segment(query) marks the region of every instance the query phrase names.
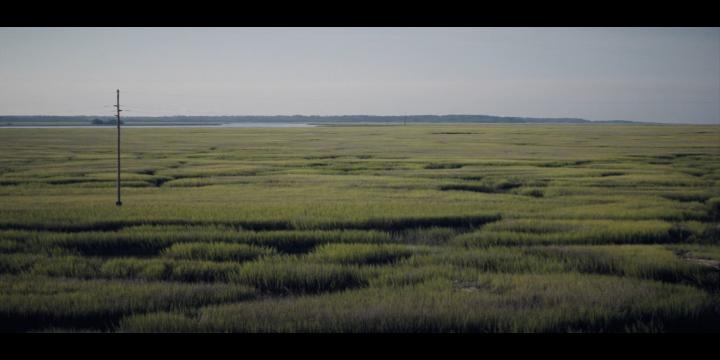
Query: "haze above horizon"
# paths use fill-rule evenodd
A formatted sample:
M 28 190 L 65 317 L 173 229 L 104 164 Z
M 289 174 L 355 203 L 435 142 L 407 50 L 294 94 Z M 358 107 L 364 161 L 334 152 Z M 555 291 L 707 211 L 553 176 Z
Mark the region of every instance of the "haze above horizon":
M 478 114 L 520 117 L 720 124 L 720 28 L 246 28 L 1 28 L 0 33 L 0 115 L 112 115 L 116 88 L 121 89 L 121 101 L 127 116 L 310 115 L 409 115 Z

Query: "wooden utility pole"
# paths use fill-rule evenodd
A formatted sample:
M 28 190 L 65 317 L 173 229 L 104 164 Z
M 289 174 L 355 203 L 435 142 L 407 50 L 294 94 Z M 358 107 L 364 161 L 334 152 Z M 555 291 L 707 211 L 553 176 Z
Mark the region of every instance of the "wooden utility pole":
M 116 206 L 122 206 L 120 188 L 121 190 L 120 177 L 120 171 L 121 167 L 120 152 L 120 113 L 121 111 L 119 101 L 119 88 L 117 91 L 117 102 L 115 106 L 117 109 L 117 197 Z

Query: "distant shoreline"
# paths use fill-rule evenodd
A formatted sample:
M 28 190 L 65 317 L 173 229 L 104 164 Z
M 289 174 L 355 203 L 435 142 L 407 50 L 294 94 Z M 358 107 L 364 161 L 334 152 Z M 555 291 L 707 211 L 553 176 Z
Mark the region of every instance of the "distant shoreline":
M 315 127 L 318 126 L 314 124 L 292 123 L 239 123 L 217 124 L 135 124 L 131 123 L 129 124 L 121 124 L 121 128 L 296 128 Z M 117 126 L 108 124 L 100 125 L 66 124 L 60 124 L 56 125 L 50 124 L 6 125 L 0 124 L 0 128 L 10 128 L 19 129 L 23 128 L 42 129 L 65 128 L 90 129 L 115 129 Z
M 329 115 L 325 116 L 315 115 L 267 115 L 259 116 L 245 115 L 223 116 L 160 116 L 156 117 L 142 116 L 134 116 L 122 117 L 123 122 L 131 124 L 163 124 L 168 123 L 173 124 L 214 125 L 234 123 L 326 124 L 354 124 L 387 123 L 405 124 L 418 123 L 559 123 L 563 124 L 624 123 L 636 123 L 640 124 L 653 122 L 644 122 L 620 120 L 589 120 L 578 118 L 522 117 L 479 115 L 447 114 L 449 115 Z M 117 119 L 113 116 L 84 115 L 68 116 L 21 115 L 0 115 L 0 124 L 11 124 L 15 126 L 27 123 L 50 125 L 55 123 L 63 125 L 88 125 L 103 126 L 112 125 Z
M 614 120 L 589 120 L 577 118 L 549 118 L 511 117 L 484 115 L 335 115 L 322 116 L 310 115 L 265 115 L 261 116 L 239 115 L 237 116 L 164 116 L 154 117 L 130 116 L 121 118 L 123 126 L 129 127 L 288 127 L 329 126 L 409 125 L 416 124 L 454 124 L 458 125 L 481 124 L 576 124 L 580 125 L 607 124 L 663 125 L 720 125 L 716 123 L 667 123 L 644 121 Z M 115 116 L 97 116 L 87 115 L 65 116 L 29 115 L 0 115 L 0 128 L 39 126 L 46 127 L 66 126 L 96 128 L 113 127 L 116 120 Z
M 283 123 L 268 122 L 264 123 L 227 123 L 223 124 L 211 123 L 153 123 L 149 124 L 133 123 L 121 124 L 121 128 L 204 128 L 208 129 L 217 128 L 225 129 L 238 128 L 304 128 L 327 127 L 361 127 L 374 126 L 401 127 L 406 125 L 396 122 L 373 122 L 363 123 L 357 122 L 335 123 Z M 668 123 L 622 122 L 598 122 L 576 123 L 554 122 L 509 123 L 497 122 L 465 122 L 461 123 L 441 122 L 422 122 L 420 123 L 407 123 L 406 126 L 471 126 L 476 125 L 499 126 L 518 126 L 522 125 L 539 126 L 547 125 L 566 126 L 580 126 L 611 125 L 620 126 L 624 125 L 641 126 L 720 126 L 720 124 L 702 124 Z M 116 129 L 115 125 L 106 124 L 100 125 L 90 125 L 79 123 L 62 123 L 54 124 L 29 122 L 25 124 L 0 124 L 0 129 Z

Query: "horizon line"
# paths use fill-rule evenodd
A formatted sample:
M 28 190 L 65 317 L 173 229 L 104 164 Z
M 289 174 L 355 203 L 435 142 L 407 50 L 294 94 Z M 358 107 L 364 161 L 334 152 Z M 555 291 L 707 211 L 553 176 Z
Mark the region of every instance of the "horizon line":
M 235 117 L 326 117 L 395 117 L 399 118 L 408 117 L 447 117 L 456 116 L 467 117 L 478 116 L 511 119 L 548 120 L 571 120 L 600 123 L 605 122 L 627 122 L 632 123 L 694 125 L 720 125 L 720 122 L 663 122 L 647 120 L 607 119 L 599 120 L 594 120 L 577 117 L 563 117 L 521 116 L 493 115 L 483 114 L 423 114 L 401 115 L 378 115 L 362 114 L 324 115 L 310 114 L 312 115 L 300 114 L 285 115 L 279 114 L 268 115 L 228 114 L 222 115 L 127 115 L 122 117 L 127 119 L 138 118 L 161 118 L 184 117 L 206 117 L 210 118 Z M 21 114 L 0 114 L 0 118 L 5 117 L 84 117 L 107 118 L 113 118 L 117 115 L 80 114 L 68 115 Z

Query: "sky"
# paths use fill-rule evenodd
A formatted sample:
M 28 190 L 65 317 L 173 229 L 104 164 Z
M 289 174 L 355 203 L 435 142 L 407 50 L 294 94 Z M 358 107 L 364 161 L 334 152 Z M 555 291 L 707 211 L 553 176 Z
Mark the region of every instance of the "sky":
M 720 28 L 0 28 L 0 115 L 113 115 L 116 89 L 121 90 L 121 105 L 129 116 L 200 115 L 366 115 L 473 114 L 532 117 L 574 117 L 592 120 L 628 120 L 675 123 L 699 123 L 720 124 Z

